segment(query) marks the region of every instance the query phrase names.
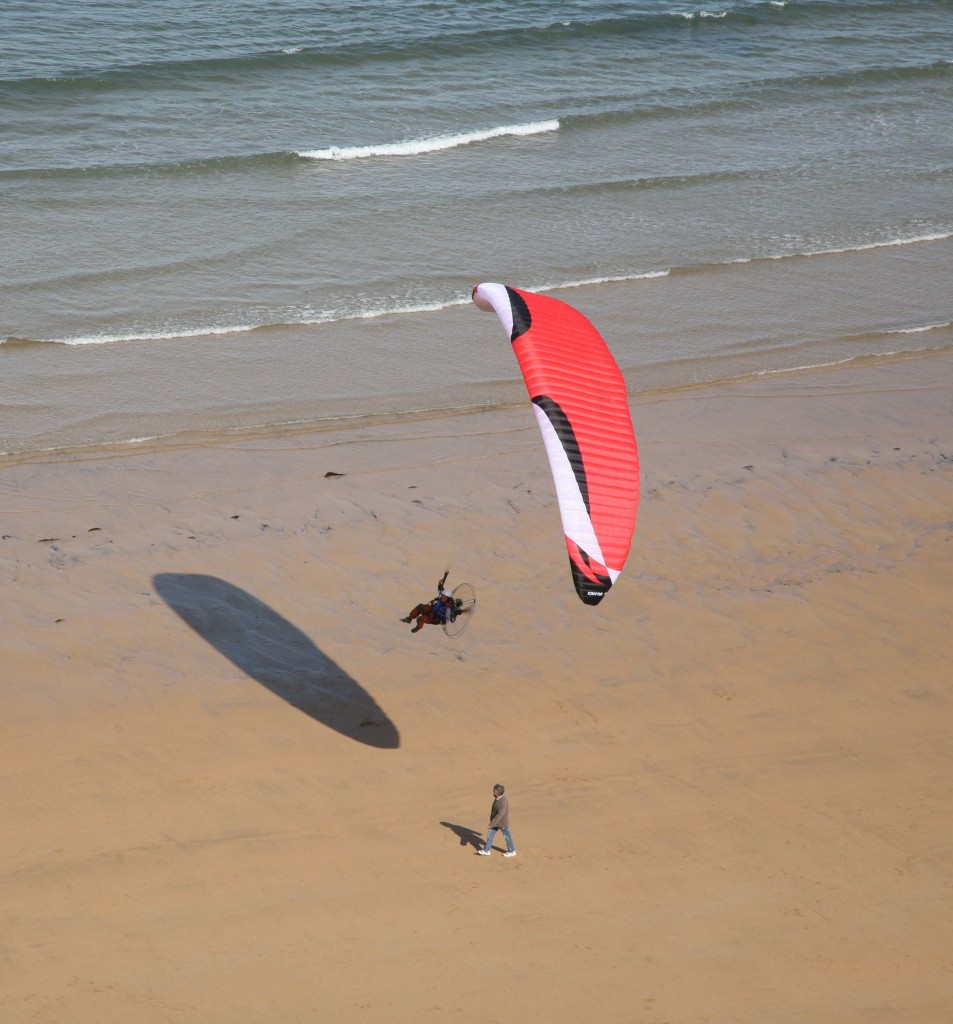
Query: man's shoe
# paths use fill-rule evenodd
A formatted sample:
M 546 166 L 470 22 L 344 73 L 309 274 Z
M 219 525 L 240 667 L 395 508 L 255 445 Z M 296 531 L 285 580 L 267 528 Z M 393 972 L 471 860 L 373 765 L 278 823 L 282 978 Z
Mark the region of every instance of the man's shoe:
M 504 853 L 503 856 L 506 857 L 512 857 L 516 856 L 516 852 L 514 849 L 513 851 L 509 851 Z
M 485 856 L 491 856 L 490 851 L 484 850 L 486 849 L 480 849 L 482 850 L 478 850 L 478 855 Z
M 400 621 L 404 622 L 409 624 L 412 621 L 410 616 L 404 616 L 406 617 L 402 617 Z

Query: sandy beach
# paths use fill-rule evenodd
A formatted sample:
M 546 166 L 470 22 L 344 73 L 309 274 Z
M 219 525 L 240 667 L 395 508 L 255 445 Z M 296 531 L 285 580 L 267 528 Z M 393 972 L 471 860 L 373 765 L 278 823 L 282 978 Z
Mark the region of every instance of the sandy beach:
M 0 1020 L 3 1024 L 504 1021 L 622 1024 L 945 1024 L 953 1018 L 953 744 L 950 733 L 953 686 L 953 357 L 884 361 L 655 394 L 632 402 L 643 468 L 640 518 L 626 572 L 599 608 L 584 607 L 573 593 L 547 464 L 531 413 L 523 408 L 436 419 L 401 419 L 335 430 L 10 460 L 0 470 L 3 635 L 0 698 Z M 400 619 L 446 569 L 477 587 L 477 613 L 455 642 L 430 626 L 414 637 Z M 507 785 L 518 857 L 476 857 L 496 781 Z

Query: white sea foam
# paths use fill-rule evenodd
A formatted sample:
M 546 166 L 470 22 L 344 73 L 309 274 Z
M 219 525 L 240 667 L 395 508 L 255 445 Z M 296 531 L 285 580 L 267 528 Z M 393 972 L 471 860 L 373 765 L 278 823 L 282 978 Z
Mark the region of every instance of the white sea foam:
M 751 377 L 765 377 L 792 374 L 807 371 L 832 368 L 862 361 L 870 358 L 870 354 L 851 356 L 836 360 L 779 368 L 766 369 L 754 372 Z M 889 351 L 875 354 L 879 357 L 889 357 L 901 354 L 896 352 Z
M 727 17 L 728 11 L 714 12 L 704 10 L 696 12 L 671 12 L 673 16 L 680 17 L 686 20 L 690 21 L 703 18 L 710 18 L 721 19 Z
M 158 341 L 214 335 L 222 335 L 255 331 L 257 324 L 219 327 L 211 327 L 191 329 L 119 334 L 102 334 L 52 339 L 45 339 L 49 342 L 73 346 L 145 341 Z
M 468 292 L 448 299 L 425 302 L 375 305 L 359 310 L 331 310 L 311 313 L 305 312 L 295 319 L 265 324 L 253 324 L 161 331 L 146 331 L 139 333 L 106 334 L 50 339 L 38 339 L 39 343 L 60 344 L 73 346 L 130 342 L 167 341 L 199 337 L 244 333 L 272 327 L 312 326 L 358 320 L 436 312 L 470 304 L 471 298 Z M 525 286 L 536 291 L 556 291 L 596 285 L 667 277 L 670 273 L 669 269 L 627 274 L 601 276 L 576 280 L 530 285 Z
M 444 300 L 398 304 L 387 303 L 356 310 L 341 309 L 310 313 L 306 312 L 293 319 L 264 324 L 242 324 L 132 333 L 100 334 L 64 338 L 36 339 L 41 343 L 52 343 L 75 346 L 150 341 L 162 341 L 250 332 L 269 327 L 311 326 L 347 321 L 435 312 L 469 304 L 470 298 L 469 294 Z M 763 257 L 744 257 L 729 262 L 735 264 L 748 264 L 760 259 L 779 260 L 835 254 L 943 240 L 953 238 L 953 232 L 938 232 L 846 247 L 777 254 Z M 673 272 L 672 268 L 526 285 L 533 290 L 548 292 L 598 285 L 664 278 Z M 937 323 L 893 330 L 886 333 L 909 334 L 949 328 L 953 323 Z
M 544 291 L 554 291 L 611 283 L 618 283 L 637 280 L 651 279 L 667 277 L 670 273 L 669 269 L 628 274 L 597 277 L 545 285 L 537 286 L 537 290 Z
M 442 300 L 399 303 L 382 303 L 355 309 L 330 309 L 322 311 L 304 311 L 290 319 L 272 322 L 121 333 L 105 333 L 73 337 L 35 339 L 41 343 L 52 343 L 76 346 L 134 342 L 165 341 L 249 332 L 270 327 L 312 326 L 339 322 L 435 312 L 468 304 L 471 299 L 468 294 Z M 728 262 L 732 264 L 747 264 L 763 260 L 781 260 L 902 246 L 953 238 L 953 232 L 937 232 L 915 236 L 898 238 L 846 247 L 784 253 L 759 257 L 742 257 Z M 697 270 L 697 267 L 677 267 L 663 269 L 526 285 L 529 289 L 541 291 L 557 291 L 597 285 L 663 278 L 674 272 Z M 953 323 L 938 323 L 908 328 L 896 329 L 887 333 L 917 333 L 952 327 Z M 19 339 L 4 339 L 12 343 Z
M 949 352 L 944 348 L 924 348 L 905 350 L 887 350 L 875 352 L 867 352 L 845 357 L 840 359 L 780 368 L 765 369 L 753 372 L 750 376 L 755 378 L 789 374 L 807 371 L 832 368 L 852 364 L 866 363 L 871 360 L 891 359 L 897 357 L 921 356 Z M 886 332 L 890 333 L 904 333 L 902 332 Z
M 306 159 L 320 160 L 343 161 L 374 157 L 403 156 L 414 156 L 436 152 L 502 137 L 514 136 L 519 137 L 557 131 L 560 125 L 557 119 L 545 121 L 496 127 L 488 129 L 450 135 L 429 137 L 388 144 L 346 147 L 334 146 L 324 150 L 299 151 L 297 155 Z
M 336 322 L 347 320 L 374 319 L 386 316 L 436 312 L 456 306 L 466 305 L 470 300 L 468 295 L 466 298 L 456 298 L 449 300 L 415 304 L 411 303 L 400 305 L 384 305 L 351 313 L 332 313 L 322 314 L 312 318 L 306 318 L 296 322 L 304 325 L 313 325 Z
M 892 247 L 900 247 L 924 242 L 945 240 L 953 237 L 953 232 L 937 232 L 928 234 L 906 237 L 900 237 L 886 240 L 847 246 L 823 249 L 812 249 L 801 252 L 792 252 L 760 257 L 742 257 L 728 262 L 739 264 L 755 262 L 760 259 L 769 259 L 780 260 L 798 257 L 806 257 L 822 255 L 831 255 Z
M 953 232 L 937 232 L 917 236 L 905 237 L 869 243 L 847 248 L 830 250 L 834 253 L 840 252 L 857 251 L 886 247 L 901 246 L 923 242 L 938 241 L 953 238 Z
M 37 340 L 42 344 L 59 344 L 73 346 L 121 343 L 128 342 L 167 341 L 191 338 L 245 333 L 270 327 L 312 326 L 352 320 L 371 319 L 392 315 L 434 312 L 469 302 L 469 296 L 445 301 L 399 305 L 384 305 L 358 311 L 331 311 L 314 314 L 305 314 L 296 319 L 264 324 L 243 324 L 239 325 L 137 333 L 107 334 Z
M 112 445 L 136 445 L 161 440 L 175 436 L 171 433 L 146 436 L 72 445 L 68 444 L 38 447 L 29 451 L 37 453 L 55 453 L 69 451 L 78 452 L 98 449 L 103 442 Z M 3 457 L 20 454 L 23 450 L 9 449 L 0 451 L 0 457 Z
M 949 328 L 953 325 L 950 321 L 909 328 L 901 328 L 888 331 L 887 333 L 896 334 L 910 334 L 927 332 L 935 330 Z

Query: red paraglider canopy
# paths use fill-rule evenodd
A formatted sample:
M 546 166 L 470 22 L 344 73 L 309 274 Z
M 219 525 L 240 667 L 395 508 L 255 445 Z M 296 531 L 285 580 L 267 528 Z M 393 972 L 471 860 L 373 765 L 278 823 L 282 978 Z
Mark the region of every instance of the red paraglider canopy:
M 496 283 L 483 283 L 473 288 L 473 301 L 482 309 L 495 312 L 510 337 L 542 433 L 553 474 L 574 583 L 579 597 L 587 604 L 598 604 L 617 579 L 628 555 L 636 520 L 639 492 L 639 464 L 637 446 L 628 405 L 624 378 L 602 337 L 589 320 L 573 307 L 556 299 Z

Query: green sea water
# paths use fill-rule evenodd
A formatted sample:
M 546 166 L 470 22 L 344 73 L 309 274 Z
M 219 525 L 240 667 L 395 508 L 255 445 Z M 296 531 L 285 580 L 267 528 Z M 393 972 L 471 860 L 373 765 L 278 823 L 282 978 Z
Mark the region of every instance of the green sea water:
M 495 324 L 468 304 L 472 284 L 489 279 L 552 293 L 581 307 L 604 332 L 634 392 L 905 351 L 943 350 L 952 344 L 953 202 L 953 5 L 937 0 L 726 0 L 719 2 L 374 2 L 357 5 L 199 1 L 193 4 L 16 0 L 0 7 L 0 381 L 0 451 L 7 453 L 358 416 L 462 408 L 520 400 L 515 363 Z

